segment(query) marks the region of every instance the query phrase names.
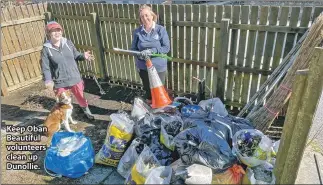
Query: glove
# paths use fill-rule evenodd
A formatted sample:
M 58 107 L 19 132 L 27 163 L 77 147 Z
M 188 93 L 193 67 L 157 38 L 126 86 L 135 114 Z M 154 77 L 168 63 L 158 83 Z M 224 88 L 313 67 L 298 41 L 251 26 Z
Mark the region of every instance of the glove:
M 149 59 L 153 52 L 151 49 L 148 49 L 141 51 L 138 57 L 139 59 L 144 60 Z
M 53 81 L 46 81 L 45 84 L 46 89 L 51 90 L 53 90 L 54 86 L 54 85 Z

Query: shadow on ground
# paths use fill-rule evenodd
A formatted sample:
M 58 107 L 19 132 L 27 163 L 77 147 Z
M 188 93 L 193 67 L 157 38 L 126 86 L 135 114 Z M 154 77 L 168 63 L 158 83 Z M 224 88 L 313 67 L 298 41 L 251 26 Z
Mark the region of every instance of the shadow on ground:
M 112 84 L 105 82 L 100 82 L 100 84 L 102 88 L 105 92 L 106 94 L 101 96 L 99 88 L 95 82 L 94 80 L 84 79 L 85 87 L 85 92 L 96 95 L 102 97 L 99 99 L 108 100 L 121 101 L 127 103 L 133 103 L 133 101 L 136 96 L 141 96 L 142 98 L 145 94 L 143 90 L 139 89 L 135 89 L 124 86 L 113 84 Z

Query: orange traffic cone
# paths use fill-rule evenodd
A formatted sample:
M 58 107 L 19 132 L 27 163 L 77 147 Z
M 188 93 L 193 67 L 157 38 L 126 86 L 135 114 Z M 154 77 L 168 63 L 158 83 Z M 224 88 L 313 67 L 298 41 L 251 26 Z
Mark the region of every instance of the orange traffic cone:
M 150 59 L 147 59 L 146 61 L 147 71 L 148 69 L 148 74 L 150 85 L 152 101 L 152 108 L 160 108 L 168 105 L 172 102 L 169 97 L 159 77 L 156 69 L 153 65 Z

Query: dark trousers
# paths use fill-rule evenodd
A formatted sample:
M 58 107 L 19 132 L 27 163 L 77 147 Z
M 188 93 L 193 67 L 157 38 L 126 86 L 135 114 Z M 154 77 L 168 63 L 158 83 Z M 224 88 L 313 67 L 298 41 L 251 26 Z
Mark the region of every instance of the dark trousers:
M 143 88 L 146 92 L 146 97 L 144 98 L 151 100 L 151 95 L 150 86 L 149 82 L 148 71 L 144 70 L 140 70 L 139 73 L 141 79 L 143 84 Z M 159 77 L 163 85 L 165 84 L 166 72 L 166 71 L 164 72 L 158 72 Z

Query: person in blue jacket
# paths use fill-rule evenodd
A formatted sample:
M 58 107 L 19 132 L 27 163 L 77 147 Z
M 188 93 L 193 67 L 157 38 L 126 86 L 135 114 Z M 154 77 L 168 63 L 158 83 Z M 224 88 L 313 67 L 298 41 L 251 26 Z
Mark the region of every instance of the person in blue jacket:
M 144 5 L 140 7 L 139 14 L 140 26 L 133 31 L 133 38 L 131 50 L 139 51 L 142 53 L 136 57 L 136 66 L 143 84 L 144 89 L 146 92 L 146 102 L 150 104 L 151 102 L 151 94 L 150 90 L 149 79 L 145 59 L 148 56 L 153 53 L 163 54 L 167 54 L 170 50 L 170 42 L 169 37 L 166 30 L 163 26 L 156 24 L 157 19 L 156 15 L 148 5 Z M 158 73 L 159 77 L 164 85 L 167 71 L 167 59 L 158 57 L 152 57 L 151 60 Z

